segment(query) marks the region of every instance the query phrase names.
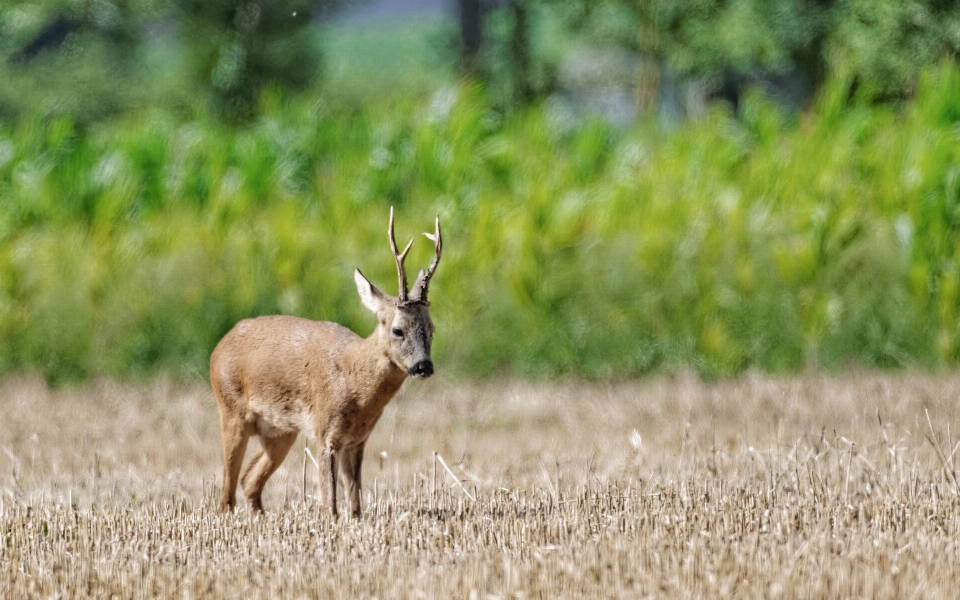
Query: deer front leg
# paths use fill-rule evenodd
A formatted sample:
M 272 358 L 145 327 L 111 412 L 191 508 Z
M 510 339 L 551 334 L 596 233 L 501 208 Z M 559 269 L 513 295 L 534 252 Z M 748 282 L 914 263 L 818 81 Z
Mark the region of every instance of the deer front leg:
M 336 466 L 337 460 L 337 453 L 335 449 L 329 446 L 324 446 L 319 461 L 319 483 L 322 502 L 331 512 L 334 518 L 338 516 L 336 492 L 337 478 Z
M 363 443 L 355 447 L 342 450 L 340 454 L 340 468 L 346 481 L 346 488 L 350 503 L 352 517 L 357 518 L 361 517 L 362 512 L 361 505 L 361 476 L 364 447 Z

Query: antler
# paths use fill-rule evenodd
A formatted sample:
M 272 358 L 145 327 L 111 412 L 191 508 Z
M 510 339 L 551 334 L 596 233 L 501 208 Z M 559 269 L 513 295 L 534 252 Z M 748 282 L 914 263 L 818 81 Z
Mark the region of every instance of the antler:
M 424 233 L 423 235 L 435 243 L 435 255 L 426 273 L 421 271 L 417 281 L 416 298 L 423 302 L 427 302 L 427 295 L 429 283 L 438 265 L 441 256 L 442 248 L 442 241 L 439 216 L 437 214 L 435 224 L 435 234 Z
M 408 299 L 407 279 L 404 267 L 404 260 L 414 241 L 412 237 L 402 253 L 398 253 L 398 248 L 395 240 L 394 227 L 394 211 L 392 206 L 390 212 L 388 235 L 394 257 L 397 265 L 399 280 L 398 302 L 406 302 Z

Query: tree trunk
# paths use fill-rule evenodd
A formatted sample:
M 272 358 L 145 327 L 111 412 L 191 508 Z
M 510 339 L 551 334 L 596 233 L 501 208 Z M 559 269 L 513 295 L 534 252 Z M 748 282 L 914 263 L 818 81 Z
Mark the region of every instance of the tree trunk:
M 515 86 L 514 87 L 517 98 L 522 104 L 526 104 L 533 100 L 534 93 L 531 80 L 530 65 L 531 61 L 530 53 L 528 13 L 525 0 L 511 0 L 509 5 L 513 18 L 513 29 L 510 39 L 510 59 L 513 72 Z
M 464 70 L 469 73 L 477 73 L 478 67 L 478 55 L 483 42 L 483 11 L 480 0 L 457 0 L 460 24 L 461 42 L 461 63 Z

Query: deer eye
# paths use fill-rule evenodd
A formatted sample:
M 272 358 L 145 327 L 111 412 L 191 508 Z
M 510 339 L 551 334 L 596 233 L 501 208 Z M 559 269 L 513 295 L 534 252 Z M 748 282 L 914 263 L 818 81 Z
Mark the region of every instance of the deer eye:
M 394 327 L 393 329 L 392 327 L 391 333 L 395 338 L 402 339 L 404 336 L 404 331 L 399 328 Z

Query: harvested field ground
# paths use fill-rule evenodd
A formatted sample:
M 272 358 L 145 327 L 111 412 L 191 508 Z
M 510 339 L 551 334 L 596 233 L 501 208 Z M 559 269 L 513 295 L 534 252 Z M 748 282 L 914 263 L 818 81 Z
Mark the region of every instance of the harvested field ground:
M 103 382 L 75 389 L 52 390 L 33 378 L 0 381 L 0 597 L 235 598 L 577 598 L 581 597 L 880 598 L 955 598 L 960 590 L 960 495 L 950 470 L 960 432 L 960 375 L 854 373 L 838 377 L 808 375 L 797 378 L 750 377 L 711 384 L 687 376 L 618 384 L 457 383 L 442 379 L 407 383 L 372 435 L 364 468 L 365 519 L 332 521 L 317 505 L 314 466 L 306 461 L 302 438 L 267 487 L 265 516 L 217 513 L 221 463 L 218 420 L 212 395 L 204 384 L 184 386 L 161 380 L 140 386 Z M 439 454 L 463 483 L 463 490 L 433 455 Z

